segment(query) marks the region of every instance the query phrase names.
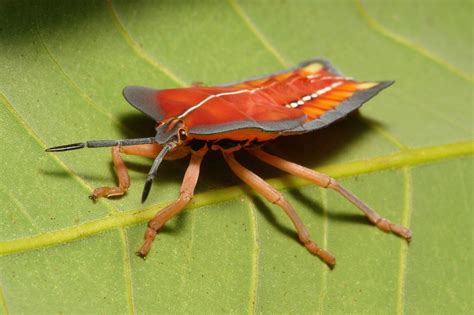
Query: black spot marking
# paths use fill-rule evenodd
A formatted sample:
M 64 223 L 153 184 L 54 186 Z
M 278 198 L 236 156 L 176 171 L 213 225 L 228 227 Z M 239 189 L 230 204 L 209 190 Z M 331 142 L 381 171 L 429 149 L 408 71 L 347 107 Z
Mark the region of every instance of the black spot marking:
M 190 146 L 193 151 L 198 151 L 206 145 L 206 141 L 204 140 L 193 139 L 193 140 L 188 143 L 187 145 Z
M 229 149 L 238 146 L 240 143 L 241 142 L 237 140 L 227 139 L 229 138 L 224 138 L 214 143 L 223 149 Z
M 255 137 L 253 140 L 248 142 L 246 146 L 248 148 L 255 148 L 260 146 L 264 144 L 265 142 L 258 141 Z
M 210 149 L 212 149 L 212 146 L 215 141 L 216 140 L 211 140 L 207 141 L 207 147 Z

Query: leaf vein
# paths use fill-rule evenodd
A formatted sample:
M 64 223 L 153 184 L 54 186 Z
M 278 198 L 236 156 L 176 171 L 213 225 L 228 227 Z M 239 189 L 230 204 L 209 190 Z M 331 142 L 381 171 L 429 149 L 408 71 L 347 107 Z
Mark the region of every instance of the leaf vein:
M 185 294 L 186 290 L 187 276 L 189 276 L 189 267 L 191 263 L 192 255 L 194 247 L 195 239 L 195 235 L 196 213 L 195 209 L 191 211 L 190 210 L 191 231 L 191 235 L 186 253 L 185 252 L 185 257 L 182 268 L 181 277 L 181 281 L 180 290 L 182 297 L 183 301 L 187 300 L 186 299 Z
M 122 227 L 119 230 L 120 238 L 122 246 L 123 256 L 124 277 L 126 289 L 126 293 L 127 303 L 129 314 L 136 314 L 133 290 L 133 283 L 131 267 L 130 263 L 131 261 L 129 253 L 130 251 L 126 230 Z
M 2 284 L 0 281 L 0 303 L 2 312 L 6 315 L 10 314 L 7 304 L 4 289 Z
M 246 201 L 248 212 L 251 230 L 253 241 L 252 260 L 251 281 L 249 301 L 249 314 L 256 314 L 258 298 L 258 294 L 259 280 L 258 275 L 260 263 L 260 243 L 258 235 L 258 224 L 256 214 L 255 207 L 253 203 L 247 196 L 245 199 Z
M 327 188 L 319 188 L 321 195 L 321 206 L 323 213 L 322 217 L 323 223 L 323 234 L 322 249 L 328 249 L 329 223 L 329 215 L 328 213 L 329 209 L 327 192 Z M 321 284 L 319 309 L 319 313 L 322 314 L 324 313 L 324 307 L 325 297 L 327 293 L 327 281 L 329 270 L 325 264 L 321 264 L 322 271 L 321 272 L 322 275 Z
M 40 40 L 41 45 L 50 59 L 56 66 L 61 74 L 65 77 L 66 81 L 86 103 L 101 113 L 105 115 L 108 119 L 121 128 L 126 130 L 134 134 L 135 132 L 126 125 L 121 122 L 111 113 L 105 110 L 104 107 L 100 106 L 88 95 L 81 88 L 66 72 L 59 62 L 54 56 L 51 51 L 46 44 L 39 30 L 37 25 L 35 23 L 36 31 L 37 35 Z
M 12 194 L 10 189 L 1 183 L 0 184 L 0 188 L 3 190 L 16 206 L 17 208 L 23 215 L 31 225 L 37 232 L 44 232 L 44 230 L 40 228 L 33 218 L 31 216 L 22 202 L 19 200 Z
M 416 52 L 420 55 L 437 64 L 446 70 L 467 81 L 474 84 L 474 78 L 471 76 L 465 73 L 440 57 L 423 47 L 419 46 L 402 36 L 388 29 L 383 26 L 374 18 L 370 15 L 364 7 L 361 0 L 354 0 L 354 3 L 358 12 L 368 25 L 372 29 L 376 32 L 400 45 L 408 48 Z
M 113 5 L 112 0 L 106 0 L 107 6 L 109 12 L 113 23 L 119 33 L 123 38 L 127 44 L 137 56 L 144 60 L 149 64 L 161 72 L 175 82 L 181 86 L 186 86 L 187 82 L 180 78 L 167 67 L 150 56 L 131 35 L 127 30 L 124 25 L 121 21 L 118 14 Z
M 27 123 L 24 119 L 14 108 L 7 98 L 0 92 L 0 102 L 2 102 L 10 113 L 25 130 L 28 135 L 44 150 L 47 146 Z M 48 154 L 48 157 L 55 161 L 58 165 L 64 169 L 67 174 L 68 174 L 78 182 L 79 182 L 80 186 L 84 188 L 89 192 L 94 188 L 76 174 L 59 158 L 54 154 Z M 119 213 L 120 211 L 107 200 L 101 200 L 111 213 Z
M 404 314 L 406 285 L 407 265 L 408 245 L 406 242 L 402 242 L 400 249 L 400 266 L 398 279 L 397 306 L 398 314 Z M 404 205 L 402 213 L 403 217 L 402 220 L 402 224 L 405 226 L 410 227 L 411 218 L 412 210 L 412 200 L 413 196 L 411 170 L 408 166 L 404 166 L 402 170 L 403 171 L 404 193 Z
M 289 64 L 279 51 L 276 49 L 262 33 L 255 24 L 238 3 L 237 0 L 228 0 L 229 4 L 236 13 L 243 21 L 248 28 L 262 44 L 280 63 L 288 68 Z

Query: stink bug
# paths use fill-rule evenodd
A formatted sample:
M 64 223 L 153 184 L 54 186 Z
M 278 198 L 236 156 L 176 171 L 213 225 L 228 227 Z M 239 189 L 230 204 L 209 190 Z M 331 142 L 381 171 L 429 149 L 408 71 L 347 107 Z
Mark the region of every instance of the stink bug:
M 367 82 L 356 81 L 341 74 L 328 61 L 315 59 L 304 62 L 293 68 L 267 75 L 213 87 L 198 85 L 186 88 L 160 90 L 136 86 L 126 87 L 123 92 L 125 99 L 134 107 L 156 121 L 156 133 L 154 137 L 134 139 L 90 141 L 48 148 L 48 152 L 66 151 L 88 147 L 112 147 L 113 162 L 119 181 L 118 187 L 103 187 L 95 189 L 90 197 L 94 200 L 101 197 L 121 196 L 126 193 L 130 185 L 128 171 L 120 155 L 122 153 L 155 158 L 148 174 L 142 196 L 142 203 L 146 200 L 158 168 L 163 159 L 176 159 L 191 155 L 190 162 L 185 174 L 178 199 L 157 213 L 149 222 L 144 238 L 144 244 L 136 254 L 146 258 L 158 230 L 170 219 L 182 210 L 191 199 L 197 182 L 202 159 L 209 150 L 221 151 L 225 160 L 236 175 L 271 202 L 282 208 L 295 226 L 299 239 L 310 252 L 318 256 L 332 268 L 335 264 L 335 258 L 315 243 L 294 209 L 279 192 L 255 174 L 237 162 L 233 153 L 243 148 L 262 161 L 289 173 L 306 179 L 321 187 L 334 189 L 362 211 L 371 222 L 385 232 L 392 232 L 408 240 L 411 238 L 411 231 L 382 217 L 334 179 L 328 176 L 267 153 L 260 148 L 264 143 L 280 136 L 295 135 L 323 128 L 357 110 L 362 104 L 393 83 L 393 81 Z

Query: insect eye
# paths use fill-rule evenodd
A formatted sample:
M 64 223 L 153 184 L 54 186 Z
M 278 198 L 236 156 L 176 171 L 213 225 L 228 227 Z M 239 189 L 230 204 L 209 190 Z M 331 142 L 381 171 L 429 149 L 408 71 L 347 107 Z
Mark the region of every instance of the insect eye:
M 180 140 L 183 141 L 187 139 L 187 132 L 183 129 L 179 129 L 178 133 L 179 137 Z

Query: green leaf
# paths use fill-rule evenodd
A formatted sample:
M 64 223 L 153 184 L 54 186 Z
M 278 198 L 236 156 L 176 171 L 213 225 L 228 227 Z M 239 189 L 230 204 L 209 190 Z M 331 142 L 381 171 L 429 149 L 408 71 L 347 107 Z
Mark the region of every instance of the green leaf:
M 472 280 L 473 130 L 472 1 L 361 1 L 58 1 L 4 1 L 0 6 L 0 160 L 2 167 L 0 179 L 0 303 L 3 313 L 337 313 L 469 313 L 472 308 Z M 332 175 L 390 220 L 409 226 L 414 234 L 410 245 L 371 226 L 358 210 L 337 194 L 276 171 L 241 153 L 237 159 L 281 190 L 298 211 L 316 241 L 337 256 L 337 267 L 332 271 L 298 243 L 293 227 L 283 212 L 240 184 L 217 153 L 206 157 L 194 201 L 159 233 L 146 262 L 133 255 L 141 244 L 147 220 L 177 196 L 187 160 L 164 162 L 145 206 L 140 203 L 141 191 L 151 160 L 126 156 L 133 185 L 126 197 L 93 203 L 86 197 L 94 187 L 115 184 L 109 150 L 102 149 L 46 154 L 45 147 L 94 139 L 111 139 L 153 135 L 153 123 L 127 105 L 120 93 L 126 85 L 177 87 L 200 81 L 211 85 L 278 70 L 315 56 L 326 56 L 345 73 L 359 79 L 375 80 L 394 79 L 397 83 L 362 107 L 361 114 L 322 131 L 275 141 L 267 149 L 288 159 Z

